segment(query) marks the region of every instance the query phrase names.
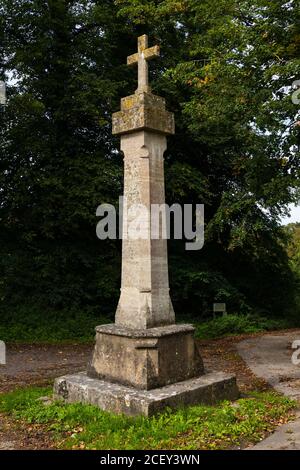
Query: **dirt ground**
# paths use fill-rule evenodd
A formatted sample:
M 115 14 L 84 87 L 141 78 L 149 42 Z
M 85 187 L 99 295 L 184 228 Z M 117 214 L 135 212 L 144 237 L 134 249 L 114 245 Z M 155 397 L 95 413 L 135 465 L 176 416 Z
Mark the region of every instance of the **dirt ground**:
M 49 383 L 49 380 L 66 373 L 79 371 L 85 369 L 92 350 L 92 345 L 72 345 L 8 345 L 7 350 L 6 366 L 0 366 L 0 393 L 8 391 L 28 385 L 41 385 Z
M 9 345 L 7 353 L 7 366 L 0 366 L 0 394 L 28 385 L 42 385 L 51 384 L 55 377 L 69 373 L 84 370 L 92 352 L 93 345 L 73 344 L 75 345 Z M 243 339 L 250 338 L 259 335 L 244 335 L 222 339 L 206 341 L 198 341 L 206 369 L 222 370 L 236 374 L 238 383 L 241 393 L 248 393 L 252 390 L 263 390 L 269 388 L 266 382 L 256 377 L 246 365 L 237 352 L 237 343 Z M 51 440 L 51 436 L 43 426 L 37 425 L 25 425 L 0 413 L 0 449 L 49 449 L 54 448 Z

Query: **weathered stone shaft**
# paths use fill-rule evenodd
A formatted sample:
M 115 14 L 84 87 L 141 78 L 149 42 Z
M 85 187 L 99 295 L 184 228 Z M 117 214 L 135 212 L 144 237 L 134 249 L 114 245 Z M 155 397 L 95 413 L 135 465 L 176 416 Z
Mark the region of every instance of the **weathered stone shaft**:
M 123 222 L 122 275 L 121 295 L 116 314 L 116 325 L 142 329 L 171 324 L 175 323 L 175 318 L 169 294 L 168 264 L 167 253 L 167 240 L 162 238 L 161 225 L 156 232 L 160 238 L 156 239 L 151 238 L 156 230 L 154 217 L 151 217 L 151 208 L 153 204 L 161 205 L 165 204 L 164 171 L 164 162 L 163 155 L 166 148 L 166 135 L 143 130 L 121 136 L 121 149 L 124 154 L 124 198 L 125 202 Z M 135 209 L 130 216 L 130 208 L 138 208 L 139 204 L 147 210 L 138 214 L 141 221 L 141 214 L 147 218 L 142 226 L 144 231 L 140 239 L 132 239 L 132 217 L 138 216 Z
M 175 323 L 175 317 L 169 293 L 167 241 L 162 231 L 163 224 L 161 215 L 159 219 L 153 215 L 153 204 L 157 209 L 161 207 L 162 214 L 165 200 L 164 165 L 164 153 L 167 147 L 166 135 L 174 133 L 174 115 L 165 109 L 165 100 L 150 93 L 142 92 L 121 99 L 121 110 L 113 115 L 113 133 L 121 136 L 121 149 L 124 155 L 124 199 L 123 222 L 122 271 L 121 293 L 115 320 L 117 326 L 139 329 L 144 329 L 168 325 Z M 142 208 L 139 215 L 138 207 Z M 138 228 L 137 219 L 140 224 Z

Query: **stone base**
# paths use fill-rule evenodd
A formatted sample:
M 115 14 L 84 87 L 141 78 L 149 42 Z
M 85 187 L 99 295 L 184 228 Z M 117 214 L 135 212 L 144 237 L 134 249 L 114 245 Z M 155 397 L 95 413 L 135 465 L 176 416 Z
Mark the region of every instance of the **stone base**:
M 194 338 L 194 329 L 192 325 L 181 324 L 145 329 L 134 329 L 122 327 L 111 324 L 96 327 L 96 343 L 92 359 L 87 372 L 89 377 L 134 387 L 134 388 L 148 390 L 161 387 L 202 375 L 204 371 L 202 359 Z
M 162 411 L 167 407 L 176 408 L 188 405 L 203 404 L 213 404 L 220 400 L 233 400 L 238 398 L 239 392 L 236 383 L 235 376 L 219 372 L 210 372 L 200 377 L 180 382 L 151 390 L 138 390 L 134 388 L 88 377 L 83 373 L 61 377 L 56 379 L 54 387 L 54 397 L 57 399 L 62 399 L 67 403 L 79 402 L 95 405 L 103 410 L 119 414 L 125 414 L 131 416 L 141 415 L 149 416 Z

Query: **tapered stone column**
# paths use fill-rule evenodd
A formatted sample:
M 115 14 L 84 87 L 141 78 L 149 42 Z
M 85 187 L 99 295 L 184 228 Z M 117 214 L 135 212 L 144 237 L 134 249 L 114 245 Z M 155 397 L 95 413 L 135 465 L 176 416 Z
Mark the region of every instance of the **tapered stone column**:
M 158 227 L 159 239 L 153 239 L 155 221 L 151 217 L 151 204 L 161 205 L 165 204 L 164 175 L 164 164 L 163 155 L 167 145 L 164 133 L 156 133 L 153 124 L 152 129 L 147 130 L 143 129 L 139 130 L 134 129 L 131 133 L 121 135 L 121 149 L 124 154 L 124 199 L 128 216 L 124 215 L 123 223 L 122 280 L 120 299 L 116 314 L 115 325 L 138 329 L 142 329 L 173 324 L 175 323 L 175 317 L 169 293 L 167 242 L 161 235 L 161 227 Z M 144 221 L 142 237 L 138 239 L 133 238 L 134 233 L 130 233 L 130 208 L 139 208 L 139 204 L 145 208 Z M 119 120 L 126 119 L 127 114 L 114 116 L 114 129 L 116 133 L 120 129 Z M 148 107 L 152 104 L 151 95 L 146 97 L 143 92 L 134 111 L 139 112 L 140 101 L 148 101 Z M 166 124 L 172 123 L 172 115 L 165 113 L 165 117 L 169 120 Z M 148 113 L 152 109 L 146 107 L 143 113 Z M 135 209 L 132 213 L 132 218 L 137 215 Z
M 138 64 L 138 88 L 134 95 L 121 99 L 121 110 L 113 115 L 113 133 L 120 136 L 122 151 L 124 155 L 124 202 L 121 292 L 114 324 L 98 326 L 96 330 L 96 343 L 93 355 L 86 374 L 58 378 L 55 385 L 55 395 L 69 401 L 82 401 L 95 404 L 106 410 L 134 415 L 139 414 L 150 415 L 166 407 L 173 407 L 194 403 L 212 403 L 219 399 L 236 398 L 238 394 L 235 377 L 220 373 L 204 374 L 203 362 L 194 338 L 194 329 L 192 325 L 176 324 L 169 290 L 167 242 L 162 232 L 161 223 L 151 216 L 153 205 L 165 204 L 164 153 L 167 147 L 167 136 L 174 134 L 174 115 L 166 110 L 164 98 L 153 95 L 149 86 L 147 61 L 159 55 L 158 45 L 148 49 L 147 35 L 138 38 L 138 52 L 127 58 L 128 65 Z M 138 207 L 142 208 L 142 215 L 138 216 L 140 230 L 133 230 L 132 224 L 136 223 Z
M 113 115 L 113 133 L 121 136 L 121 149 L 124 155 L 124 198 L 127 210 L 142 205 L 147 211 L 145 215 L 144 237 L 140 239 L 134 239 L 127 233 L 131 221 L 129 216 L 123 219 L 122 281 L 121 294 L 115 321 L 116 325 L 130 328 L 141 329 L 174 324 L 175 316 L 169 294 L 168 263 L 167 256 L 167 243 L 158 226 L 159 239 L 154 239 L 154 222 L 151 217 L 151 204 L 165 205 L 164 170 L 164 153 L 167 147 L 166 135 L 175 134 L 174 115 L 166 110 L 164 99 L 152 94 L 148 81 L 148 66 L 147 61 L 159 55 L 159 46 L 148 48 L 148 36 L 140 36 L 138 40 L 138 52 L 127 58 L 128 65 L 138 64 L 138 87 L 134 95 L 121 99 L 121 111 Z

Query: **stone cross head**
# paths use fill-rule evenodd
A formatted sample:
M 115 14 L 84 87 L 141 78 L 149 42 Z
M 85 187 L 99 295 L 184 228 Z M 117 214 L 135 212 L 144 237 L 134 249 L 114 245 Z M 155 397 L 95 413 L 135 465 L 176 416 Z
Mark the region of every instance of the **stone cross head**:
M 151 89 L 149 85 L 148 78 L 148 65 L 147 61 L 152 59 L 160 55 L 160 51 L 159 46 L 155 46 L 148 48 L 148 35 L 143 35 L 138 38 L 138 52 L 134 54 L 127 57 L 127 65 L 131 66 L 137 64 L 138 64 L 138 87 L 135 93 L 143 93 L 141 92 L 151 93 Z

